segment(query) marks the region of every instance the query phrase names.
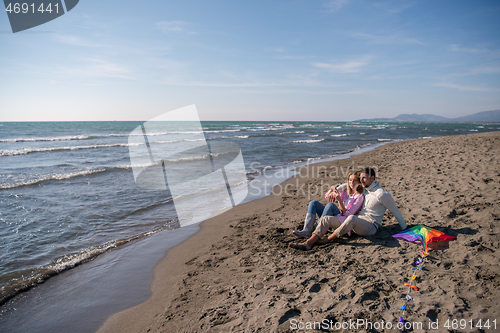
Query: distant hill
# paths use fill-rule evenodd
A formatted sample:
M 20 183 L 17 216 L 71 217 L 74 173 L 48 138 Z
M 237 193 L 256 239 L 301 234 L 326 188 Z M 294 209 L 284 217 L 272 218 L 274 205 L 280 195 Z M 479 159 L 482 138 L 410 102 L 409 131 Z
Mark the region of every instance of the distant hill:
M 454 118 L 448 118 L 436 115 L 430 114 L 402 114 L 393 118 L 382 118 L 362 119 L 354 121 L 356 122 L 500 122 L 500 110 L 493 110 L 491 111 L 485 111 L 466 116 Z
M 492 111 L 485 111 L 473 114 L 473 115 L 466 116 L 455 118 L 453 118 L 453 121 L 458 122 L 500 122 L 500 110 L 494 110 Z

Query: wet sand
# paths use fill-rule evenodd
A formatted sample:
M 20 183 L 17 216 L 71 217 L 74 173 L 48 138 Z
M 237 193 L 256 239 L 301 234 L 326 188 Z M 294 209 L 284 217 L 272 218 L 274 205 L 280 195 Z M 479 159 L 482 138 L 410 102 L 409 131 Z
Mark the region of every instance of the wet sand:
M 415 300 L 409 303 L 404 319 L 416 325 L 414 331 L 428 331 L 429 321 L 440 331 L 447 331 L 445 321 L 477 325 L 477 319 L 488 320 L 493 333 L 493 320 L 500 329 L 500 264 L 499 260 L 500 228 L 500 132 L 486 133 L 416 140 L 387 144 L 372 151 L 343 160 L 312 165 L 302 168 L 301 173 L 275 188 L 275 194 L 240 206 L 202 223 L 200 231 L 186 241 L 171 249 L 155 268 L 151 298 L 142 304 L 114 315 L 101 327 L 100 332 L 287 332 L 302 328 L 330 329 L 337 332 L 370 331 L 368 325 L 397 324 L 408 288 L 403 285 L 413 273 L 411 265 L 421 252 L 421 246 L 394 239 L 390 236 L 401 230 L 393 215 L 386 211 L 383 226 L 376 235 L 368 237 L 346 236 L 328 244 L 317 246 L 307 252 L 289 248 L 288 243 L 298 240 L 290 232 L 301 228 L 309 200 L 323 200 L 329 186 L 343 182 L 348 171 L 368 166 L 378 169 L 378 179 L 382 186 L 392 194 L 409 226 L 423 224 L 457 237 L 446 250 L 431 251 L 415 281 L 420 290 L 409 293 Z M 461 331 L 476 332 L 478 328 L 468 326 Z M 362 325 L 353 329 L 353 321 Z

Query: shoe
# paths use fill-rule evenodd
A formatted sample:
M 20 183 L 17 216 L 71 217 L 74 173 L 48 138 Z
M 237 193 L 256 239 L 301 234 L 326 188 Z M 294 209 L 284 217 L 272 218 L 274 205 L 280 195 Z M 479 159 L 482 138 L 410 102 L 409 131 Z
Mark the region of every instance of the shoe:
M 314 229 L 314 225 L 316 218 L 315 214 L 313 214 L 307 213 L 305 218 L 304 227 L 302 231 L 293 231 L 293 233 L 296 237 L 301 238 L 308 238 L 311 236 Z

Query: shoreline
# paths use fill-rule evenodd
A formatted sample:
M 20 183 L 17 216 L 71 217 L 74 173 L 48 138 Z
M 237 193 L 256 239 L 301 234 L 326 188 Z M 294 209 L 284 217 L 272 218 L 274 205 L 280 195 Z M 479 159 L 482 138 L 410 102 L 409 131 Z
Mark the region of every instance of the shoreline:
M 373 144 L 357 148 L 335 156 L 327 157 L 315 160 L 310 160 L 295 164 L 288 164 L 272 170 L 272 176 L 266 176 L 264 169 L 260 176 L 263 178 L 272 179 L 270 185 L 261 189 L 265 194 L 253 195 L 249 192 L 247 199 L 232 209 L 231 211 L 238 207 L 249 205 L 253 206 L 256 201 L 264 201 L 273 196 L 273 192 L 265 193 L 271 188 L 285 186 L 296 176 L 292 173 L 300 173 L 298 170 L 305 167 L 312 167 L 337 161 L 350 159 L 354 156 L 372 151 L 391 142 L 379 142 Z M 153 280 L 150 287 L 151 291 L 156 279 L 155 277 L 158 271 L 170 270 L 166 267 L 170 265 L 175 266 L 182 265 L 184 258 L 182 254 L 184 252 L 182 245 L 188 242 L 194 242 L 198 245 L 207 246 L 214 238 L 215 234 L 208 230 L 207 235 L 201 236 L 204 239 L 213 239 L 206 243 L 197 239 L 193 241 L 193 237 L 203 233 L 205 224 L 211 221 L 212 223 L 209 228 L 221 227 L 226 226 L 226 219 L 230 219 L 234 212 L 227 212 L 220 215 L 215 216 L 193 226 L 199 226 L 195 232 L 191 234 L 179 244 L 167 249 L 164 256 L 155 266 L 153 270 Z M 158 303 L 152 299 L 155 293 L 152 290 L 152 295 L 149 299 L 144 302 L 125 310 L 115 313 L 108 318 L 98 331 L 109 331 L 109 325 L 115 325 L 112 318 L 126 311 L 131 311 L 142 304 L 148 302 Z M 291 175 L 283 179 L 275 176 L 279 169 L 286 170 L 284 174 Z M 167 284 L 175 284 L 177 275 L 166 277 Z M 165 289 L 162 285 L 166 280 L 162 280 L 163 282 L 157 285 L 157 292 L 164 293 Z M 122 328 L 116 330 L 116 332 L 123 329 L 131 329 L 131 325 L 127 324 Z M 160 268 L 160 264 L 168 258 L 172 261 L 167 263 Z M 225 217 L 224 222 L 217 223 L 217 218 Z M 172 253 L 177 247 L 181 247 L 178 253 Z M 244 208 L 241 214 L 246 215 L 247 208 Z M 406 141 L 415 140 L 415 139 L 404 140 Z M 404 141 L 394 141 L 398 143 Z M 143 317 L 139 315 L 138 319 Z M 227 237 L 225 234 L 222 238 Z M 116 320 L 121 321 L 121 319 Z M 115 331 L 115 329 L 110 330 Z
M 46 281 L 16 296 L 4 304 L 0 316 L 0 326 L 6 329 L 20 332 L 35 327 L 41 331 L 58 329 L 69 330 L 83 333 L 97 330 L 108 317 L 134 306 L 148 299 L 151 295 L 150 288 L 153 270 L 170 248 L 190 237 L 199 230 L 199 224 L 194 224 L 183 228 L 167 231 L 152 235 L 138 243 L 132 242 L 99 256 L 84 264 L 52 277 Z M 268 196 L 273 186 L 280 185 L 295 174 L 294 169 L 302 166 L 349 158 L 354 155 L 375 149 L 387 142 L 380 142 L 350 150 L 339 155 L 293 163 L 263 171 L 253 179 L 258 185 L 253 187 L 260 194 L 250 193 L 244 203 Z M 50 319 L 62 312 L 66 314 L 56 322 Z M 90 282 L 100 280 L 99 286 Z M 21 325 L 12 325 L 12 323 L 23 321 Z M 60 286 L 79 286 L 77 288 L 59 287 Z M 36 319 L 25 320 L 25 316 Z M 81 318 L 89 318 L 88 323 Z M 50 308 L 44 305 L 51 303 Z
M 318 302 L 297 301 L 308 293 L 304 288 L 309 288 L 309 294 L 329 293 L 335 300 L 342 279 L 330 272 L 322 279 L 318 268 L 308 273 L 299 267 L 290 267 L 290 263 L 318 263 L 317 255 L 326 257 L 319 266 L 324 266 L 326 261 L 341 265 L 347 254 L 360 261 L 367 255 L 356 252 L 380 252 L 372 263 L 379 267 L 393 261 L 402 264 L 410 259 L 399 254 L 400 249 L 408 250 L 412 257 L 419 252 L 414 245 L 395 242 L 386 238 L 400 230 L 392 215 L 385 214 L 383 230 L 373 237 L 356 237 L 317 247 L 306 253 L 299 253 L 287 248 L 287 243 L 294 240 L 290 230 L 299 228 L 309 200 L 296 190 L 303 184 L 319 184 L 331 166 L 354 167 L 372 160 L 377 165 L 382 186 L 391 192 L 409 225 L 422 224 L 442 229 L 443 220 L 449 225 L 443 230 L 455 236 L 462 233 L 451 222 L 464 219 L 470 214 L 457 204 L 467 196 L 463 194 L 436 203 L 432 197 L 426 199 L 427 182 L 415 182 L 408 174 L 443 182 L 440 174 L 461 172 L 457 167 L 467 162 L 461 156 L 481 154 L 479 142 L 483 139 L 491 141 L 497 140 L 497 146 L 489 144 L 489 149 L 498 151 L 499 132 L 484 133 L 433 138 L 390 143 L 371 151 L 342 160 L 316 163 L 301 168 L 302 172 L 313 167 L 324 172 L 310 177 L 295 176 L 282 183 L 282 187 L 295 188 L 295 194 L 272 195 L 235 207 L 230 211 L 201 223 L 201 230 L 182 243 L 170 249 L 153 271 L 152 296 L 147 301 L 110 317 L 98 332 L 115 332 L 127 330 L 131 332 L 160 331 L 242 331 L 265 327 L 275 331 L 286 331 L 288 320 L 331 312 L 343 306 L 349 315 L 344 318 L 372 318 L 366 313 L 355 310 L 370 300 L 371 307 L 381 307 L 383 319 L 392 320 L 403 267 L 393 267 L 397 274 L 390 277 L 389 289 L 371 286 L 372 291 L 364 292 L 354 274 L 349 275 L 350 296 L 338 301 L 332 310 Z M 480 172 L 487 170 L 489 179 L 493 180 L 499 177 L 480 158 L 471 171 Z M 456 250 L 456 245 L 463 242 L 452 242 L 450 249 L 438 252 L 441 258 L 432 262 L 446 261 Z M 421 306 L 428 318 L 444 315 L 434 305 Z M 489 227 L 493 232 L 493 257 L 498 259 L 498 226 Z M 491 320 L 499 313 L 490 307 L 484 306 L 478 313 L 490 313 Z M 497 208 L 483 204 L 485 213 L 495 216 Z M 475 146 L 472 152 L 465 151 L 461 139 Z M 448 196 L 461 189 L 439 192 L 434 195 Z M 479 180 L 487 186 L 498 186 L 498 181 Z M 445 158 L 440 165 L 438 155 L 427 147 L 432 146 Z M 404 193 L 400 191 L 413 191 L 412 185 L 420 195 Z M 362 280 L 371 280 L 376 274 L 373 269 L 365 268 L 375 273 Z M 417 154 L 416 161 L 411 158 L 409 149 Z M 342 253 L 343 260 L 336 259 L 336 252 Z M 291 295 L 292 301 L 284 301 L 284 295 Z M 429 176 L 423 172 L 432 165 Z M 475 200 L 486 200 L 476 194 Z M 492 295 L 500 295 L 497 287 Z M 404 157 L 405 161 L 397 161 L 398 156 Z M 383 302 L 378 302 L 378 298 L 385 299 L 385 308 Z M 373 248 L 372 242 L 381 243 Z M 335 184 L 344 181 L 337 178 Z M 495 273 L 492 279 L 499 279 Z M 465 264 L 471 259 L 464 258 Z M 489 157 L 492 162 L 497 157 Z M 341 319 L 337 313 L 335 320 Z M 358 299 L 353 303 L 348 300 Z M 426 208 L 430 204 L 434 207 Z

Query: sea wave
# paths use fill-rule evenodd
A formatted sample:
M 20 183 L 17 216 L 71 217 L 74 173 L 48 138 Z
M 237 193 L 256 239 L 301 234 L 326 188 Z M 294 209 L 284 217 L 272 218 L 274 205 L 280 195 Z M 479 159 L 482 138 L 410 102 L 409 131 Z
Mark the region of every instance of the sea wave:
M 398 142 L 403 141 L 406 139 L 377 139 L 378 142 Z
M 173 143 L 180 142 L 177 140 L 171 140 L 169 141 L 149 141 L 150 144 L 158 144 Z
M 142 136 L 142 133 L 138 134 L 132 133 L 108 133 L 104 134 L 86 134 L 71 136 L 47 137 L 26 137 L 6 139 L 0 139 L 0 143 L 30 142 L 42 142 L 63 141 L 86 140 L 90 140 L 100 138 L 121 137 L 138 136 Z M 147 133 L 148 136 L 159 136 L 177 134 L 196 134 L 205 133 L 202 129 L 197 131 L 172 131 L 150 132 Z M 238 130 L 224 130 L 220 131 L 212 131 L 215 132 L 229 132 L 240 131 Z M 210 131 L 204 131 L 207 132 L 212 132 Z
M 66 173 L 39 175 L 38 178 L 15 183 L 0 184 L 0 190 L 7 190 L 22 187 L 36 185 L 49 181 L 60 181 L 75 178 L 94 175 L 106 172 L 112 172 L 118 170 L 128 170 L 134 168 L 147 168 L 152 166 L 161 164 L 162 160 L 154 162 L 134 165 L 126 164 L 109 167 L 102 167 Z M 164 161 L 172 163 L 186 162 L 207 159 L 211 156 L 216 158 L 224 153 L 209 153 L 211 154 L 206 154 L 187 157 L 183 157 L 175 159 L 167 159 Z M 227 154 L 234 154 L 234 152 L 227 152 Z
M 11 156 L 24 155 L 32 153 L 52 152 L 57 151 L 67 151 L 87 149 L 96 149 L 118 147 L 127 147 L 141 145 L 144 143 L 135 143 L 131 144 L 123 143 L 118 143 L 116 144 L 91 145 L 79 146 L 73 146 L 55 147 L 33 148 L 26 148 L 11 150 L 0 150 L 0 156 Z
M 183 141 L 189 142 L 193 142 L 202 141 L 206 140 L 203 138 L 199 138 L 201 139 L 186 139 Z
M 238 129 L 231 129 L 229 130 L 206 130 L 203 132 L 208 133 L 217 133 L 234 132 L 238 132 L 242 130 Z
M 69 179 L 78 177 L 87 176 L 108 171 L 111 168 L 96 168 L 98 169 L 93 169 L 61 174 L 43 175 L 39 178 L 18 183 L 10 184 L 4 184 L 0 185 L 0 190 L 6 190 L 20 187 L 36 185 L 48 181 L 57 181 Z
M 54 141 L 62 141 L 81 140 L 85 140 L 89 139 L 89 135 L 77 135 L 75 136 L 51 137 L 47 137 L 27 138 L 22 138 L 4 139 L 0 139 L 0 143 L 4 143 L 23 142 L 33 142 Z
M 128 238 L 111 241 L 102 245 L 89 247 L 77 253 L 66 255 L 56 260 L 48 265 L 18 272 L 11 273 L 8 275 L 15 276 L 6 283 L 0 287 L 0 306 L 8 300 L 18 294 L 44 282 L 50 278 L 64 271 L 71 269 L 91 260 L 104 253 L 110 250 L 126 244 L 138 239 L 144 238 L 165 230 L 179 228 L 178 221 L 171 220 L 162 227 L 133 236 Z
M 363 128 L 373 128 L 373 126 L 371 125 L 354 124 L 353 124 L 346 124 L 345 127 Z
M 221 136 L 209 138 L 207 138 L 208 140 L 225 139 L 242 138 L 249 138 L 249 135 L 241 135 L 239 136 Z
M 185 157 L 174 159 L 167 159 L 166 161 L 175 163 L 176 162 L 187 162 L 196 160 L 200 160 L 207 159 L 211 156 L 213 157 L 217 157 L 220 155 L 217 153 L 210 153 L 212 154 L 207 154 L 189 157 Z
M 0 190 L 7 190 L 22 187 L 36 185 L 49 181 L 60 181 L 75 178 L 94 175 L 106 172 L 112 172 L 118 170 L 128 170 L 134 168 L 147 168 L 152 166 L 162 164 L 161 159 L 160 161 L 142 164 L 137 164 L 133 165 L 127 164 L 109 167 L 103 167 L 84 170 L 67 173 L 44 175 L 39 175 L 39 178 L 29 180 L 21 182 L 8 184 L 0 184 Z M 199 155 L 190 157 L 185 157 L 174 159 L 166 159 L 165 161 L 172 163 L 186 162 L 198 160 L 208 159 L 209 156 L 216 157 L 220 156 L 220 153 L 212 153 L 210 154 Z M 231 154 L 234 152 L 230 152 L 227 154 Z
M 344 137 L 350 134 L 334 134 L 330 136 L 335 137 Z
M 315 143 L 324 141 L 324 139 L 319 139 L 317 140 L 311 139 L 309 140 L 300 140 L 292 141 L 292 143 Z
M 256 128 L 248 128 L 247 131 L 275 131 L 280 129 L 282 128 L 272 128 L 258 127 Z

